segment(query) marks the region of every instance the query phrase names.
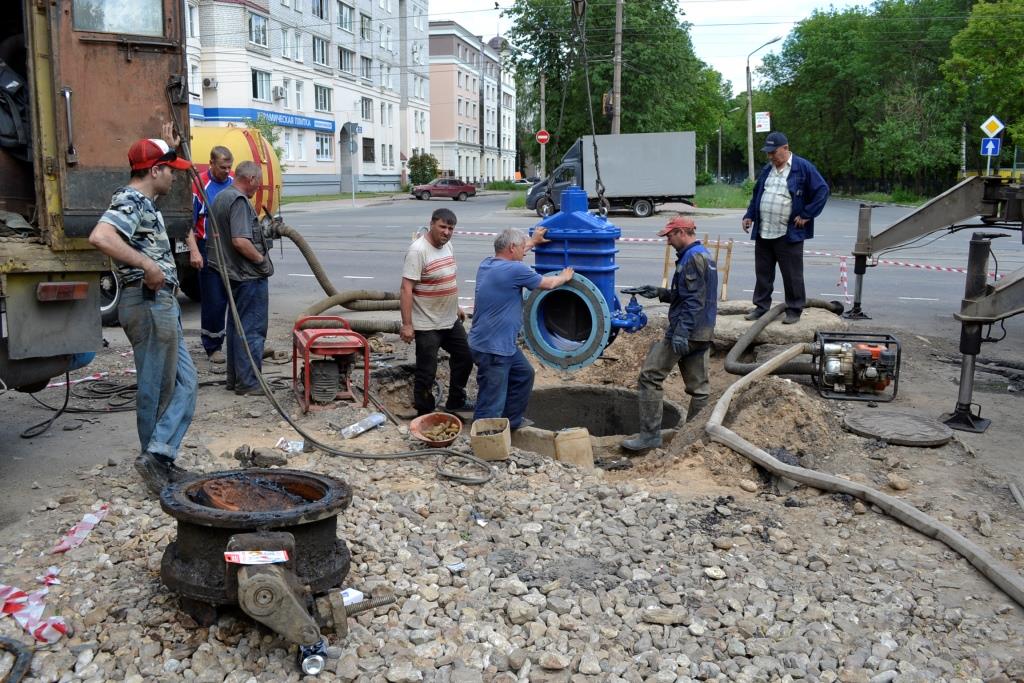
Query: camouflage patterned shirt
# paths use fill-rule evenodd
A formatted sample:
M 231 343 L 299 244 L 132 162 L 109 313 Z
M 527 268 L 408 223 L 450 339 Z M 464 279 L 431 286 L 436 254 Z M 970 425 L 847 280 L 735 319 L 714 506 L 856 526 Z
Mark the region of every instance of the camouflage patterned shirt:
M 110 207 L 99 220 L 114 226 L 130 246 L 156 262 L 165 275 L 166 284 L 175 286 L 179 285 L 173 254 L 162 216 L 150 198 L 130 186 L 120 188 L 113 194 Z M 141 280 L 144 275 L 142 269 L 115 261 L 118 272 L 124 284 L 130 284 Z

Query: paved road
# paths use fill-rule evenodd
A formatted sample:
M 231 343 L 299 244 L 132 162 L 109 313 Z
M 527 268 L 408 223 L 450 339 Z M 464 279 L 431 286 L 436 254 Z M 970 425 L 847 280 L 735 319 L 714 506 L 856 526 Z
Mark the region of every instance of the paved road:
M 415 230 L 428 222 L 431 210 L 442 207 L 453 209 L 459 217 L 457 231 L 494 232 L 506 227 L 530 228 L 538 219 L 527 211 L 505 211 L 506 194 L 479 196 L 466 202 L 398 200 L 352 208 L 348 201 L 285 206 L 285 219 L 312 243 L 332 280 L 341 289 L 398 290 L 402 257 Z M 910 329 L 921 334 L 957 337 L 959 328 L 951 314 L 958 309 L 964 286 L 963 274 L 928 271 L 896 266 L 879 266 L 868 270 L 864 295 L 864 308 L 873 319 L 861 324 L 865 330 L 886 331 L 892 328 Z M 816 226 L 817 238 L 806 243 L 807 249 L 832 255 L 808 255 L 804 261 L 808 296 L 840 300 L 838 255 L 848 255 L 854 244 L 859 203 L 853 201 L 832 199 Z M 736 240 L 729 282 L 729 299 L 749 300 L 754 281 L 752 245 L 740 227 L 741 212 L 726 210 L 696 217 L 700 232 L 716 238 Z M 292 316 L 320 297 L 320 290 L 297 250 L 289 242 L 275 259 L 277 273 L 272 284 L 272 307 L 283 316 Z M 620 243 L 618 286 L 660 282 L 665 248 L 659 243 Z M 886 255 L 888 259 L 949 267 L 965 267 L 971 230 L 962 232 L 906 250 Z M 492 252 L 492 237 L 464 235 L 457 233 L 454 241 L 460 265 L 460 296 L 467 307 L 472 305 L 475 264 Z M 652 238 L 670 213 L 665 211 L 645 220 L 626 215 L 613 215 L 611 221 L 621 229 L 624 238 Z M 1000 272 L 1010 272 L 1024 264 L 1024 252 L 1016 232 L 1010 237 L 996 242 Z M 1021 341 L 1024 319 L 1006 321 L 1010 337 L 993 355 L 1009 356 L 1011 346 L 1019 357 L 1024 347 Z M 888 206 L 874 209 L 873 229 L 876 233 L 909 212 L 908 208 Z M 852 257 L 849 264 L 849 292 L 853 291 Z M 776 291 L 781 299 L 781 278 Z M 719 259 L 721 268 L 724 264 L 724 251 Z

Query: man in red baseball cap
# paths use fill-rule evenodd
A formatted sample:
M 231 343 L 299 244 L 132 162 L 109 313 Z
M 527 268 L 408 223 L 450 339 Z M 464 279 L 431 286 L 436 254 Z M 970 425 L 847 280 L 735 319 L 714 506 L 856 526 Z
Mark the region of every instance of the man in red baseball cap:
M 169 192 L 174 180 L 174 169 L 187 170 L 191 164 L 162 139 L 140 139 L 132 145 L 128 154 L 131 176 L 128 184 L 114 192 L 110 205 L 90 234 L 89 243 L 114 260 L 123 289 L 118 308 L 119 320 L 133 348 L 137 377 L 137 427 L 142 449 L 134 465 L 149 488 L 157 494 L 168 483 L 186 478 L 189 473 L 173 464 L 193 416 L 197 388 L 196 371 L 184 342 L 176 293 L 178 282 L 173 254 L 162 216 L 153 201 Z M 172 131 L 165 125 L 165 136 L 171 137 Z M 176 147 L 179 141 L 175 134 L 172 138 Z
M 709 401 L 708 360 L 717 312 L 717 273 L 715 263 L 708 251 L 697 238 L 695 222 L 689 217 L 678 215 L 669 220 L 657 234 L 677 251 L 677 261 L 671 285 L 669 289 L 645 285 L 634 290 L 639 295 L 669 303 L 668 324 L 664 337 L 653 344 L 649 350 L 638 379 L 640 432 L 636 437 L 624 440 L 621 445 L 626 451 L 639 452 L 660 446 L 663 409 L 663 383 L 674 367 L 678 366 L 690 401 L 687 416 L 689 422 Z

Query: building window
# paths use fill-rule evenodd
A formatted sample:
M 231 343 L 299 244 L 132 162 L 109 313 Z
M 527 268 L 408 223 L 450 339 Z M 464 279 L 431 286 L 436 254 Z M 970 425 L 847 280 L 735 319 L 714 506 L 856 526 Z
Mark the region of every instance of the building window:
M 293 47 L 292 58 L 296 61 L 301 62 L 303 61 L 302 40 L 302 35 L 300 31 L 296 30 L 295 35 L 295 40 Z
M 292 33 L 290 29 L 284 28 L 281 33 L 282 37 L 282 56 L 285 58 L 293 58 L 294 50 L 294 44 L 292 38 Z
M 286 130 L 283 135 L 284 159 L 289 161 L 293 159 L 293 136 L 292 131 Z
M 393 145 L 389 143 L 388 148 L 388 162 L 389 166 L 394 167 L 394 162 Z
M 386 145 L 382 143 L 380 151 L 381 153 L 381 163 L 380 161 L 382 167 L 387 167 Z
M 317 133 L 315 137 L 316 153 L 316 161 L 331 161 L 333 158 L 333 136 L 328 134 Z
M 458 126 L 457 137 L 458 141 L 463 141 L 463 128 L 462 126 Z
M 457 111 L 458 115 L 462 116 L 464 113 L 464 104 L 462 99 L 458 97 L 457 104 Z
M 372 80 L 372 60 L 367 57 L 360 57 L 361 67 L 361 78 L 368 80 Z
M 319 85 L 314 85 L 315 99 L 315 110 L 322 112 L 332 112 L 332 88 Z
M 388 127 L 393 127 L 394 123 L 394 111 L 393 104 L 389 103 L 387 107 L 387 123 Z
M 354 62 L 355 54 L 353 51 L 339 47 L 338 51 L 339 57 L 339 61 L 338 66 L 340 70 L 347 73 L 354 74 Z
M 199 97 L 201 82 L 200 73 L 198 65 L 192 64 L 190 67 L 190 94 L 196 99 L 200 98 Z
M 373 99 L 364 96 L 361 100 L 361 109 L 362 119 L 366 121 L 373 121 Z
M 382 101 L 380 104 L 380 117 L 379 121 L 380 121 L 382 125 L 386 125 L 386 104 Z M 383 162 L 383 157 L 382 160 Z
M 313 54 L 313 59 L 314 63 L 325 66 L 329 66 L 328 42 L 321 38 L 314 36 L 312 40 Z
M 188 8 L 189 30 L 189 36 L 192 38 L 199 38 L 199 24 L 198 7 L 190 4 Z
M 329 20 L 328 0 L 311 0 L 311 12 L 316 17 L 323 20 Z
M 463 74 L 460 70 L 457 73 L 457 82 L 458 88 L 462 88 L 463 86 Z
M 269 102 L 271 98 L 270 86 L 271 82 L 271 73 L 253 69 L 251 70 L 252 82 L 252 98 L 256 100 Z
M 295 103 L 296 109 L 301 111 L 304 107 L 304 90 L 302 81 L 296 80 L 295 85 Z
M 352 32 L 353 28 L 354 12 L 354 8 L 338 0 L 337 3 L 337 24 L 339 28 L 347 31 Z
M 256 14 L 249 14 L 249 42 L 264 47 L 268 47 L 268 37 L 267 32 L 268 22 L 267 18 Z
M 297 134 L 297 140 L 296 144 L 297 150 L 297 157 L 299 161 L 306 161 L 306 152 L 304 142 L 304 132 L 300 131 Z
M 371 17 L 362 13 L 360 16 L 360 37 L 365 40 L 371 40 L 372 30 Z
M 364 137 L 362 140 L 362 162 L 373 163 L 375 162 L 375 142 L 373 138 Z
M 291 79 L 283 79 L 283 91 L 284 89 L 283 107 L 287 109 L 291 109 L 291 95 L 292 83 Z

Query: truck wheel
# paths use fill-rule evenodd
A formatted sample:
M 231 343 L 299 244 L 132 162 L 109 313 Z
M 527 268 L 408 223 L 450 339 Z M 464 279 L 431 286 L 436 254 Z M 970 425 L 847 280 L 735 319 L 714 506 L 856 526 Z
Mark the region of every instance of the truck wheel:
M 649 200 L 645 199 L 641 199 L 634 202 L 632 209 L 635 216 L 642 218 L 652 216 L 654 209 L 653 203 Z
M 431 198 L 431 194 L 429 191 L 425 191 L 420 193 L 419 198 L 422 200 L 428 200 Z
M 105 326 L 114 326 L 118 324 L 118 313 L 117 308 L 121 295 L 121 284 L 116 274 L 110 270 L 101 274 L 100 281 L 100 309 L 102 324 Z
M 542 198 L 538 200 L 536 207 L 536 212 L 542 219 L 555 213 L 555 208 L 553 203 L 550 199 Z
M 467 193 L 461 191 L 455 199 L 457 201 L 465 201 L 469 198 L 468 197 Z

